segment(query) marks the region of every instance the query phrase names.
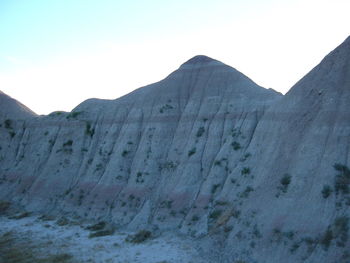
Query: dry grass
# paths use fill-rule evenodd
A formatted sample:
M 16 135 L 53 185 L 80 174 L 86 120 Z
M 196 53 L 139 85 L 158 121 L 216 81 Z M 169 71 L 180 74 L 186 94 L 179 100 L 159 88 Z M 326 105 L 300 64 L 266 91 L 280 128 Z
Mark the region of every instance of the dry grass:
M 20 239 L 12 232 L 8 232 L 0 236 L 0 263 L 54 263 L 74 263 L 72 255 L 65 253 L 51 255 L 47 255 L 43 256 L 40 252 L 40 245 L 29 241 L 24 239 Z

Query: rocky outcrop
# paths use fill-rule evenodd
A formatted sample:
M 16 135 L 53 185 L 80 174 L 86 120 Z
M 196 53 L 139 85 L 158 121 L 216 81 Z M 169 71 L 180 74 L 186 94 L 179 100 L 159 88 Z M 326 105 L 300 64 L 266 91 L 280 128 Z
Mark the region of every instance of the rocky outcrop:
M 5 127 L 0 127 L 1 144 L 1 157 L 0 198 L 12 200 L 33 211 L 57 214 L 68 214 L 89 218 L 109 220 L 121 226 L 138 229 L 152 226 L 162 230 L 178 230 L 193 236 L 207 238 L 211 247 L 222 256 L 220 262 L 243 260 L 247 262 L 347 262 L 350 256 L 347 251 L 349 231 L 350 180 L 349 159 L 349 108 L 347 104 L 350 94 L 350 38 L 331 53 L 284 96 L 272 90 L 266 90 L 233 68 L 205 56 L 195 56 L 162 81 L 139 89 L 117 100 L 86 100 L 70 113 L 56 112 L 46 116 L 27 119 L 17 122 L 13 137 Z

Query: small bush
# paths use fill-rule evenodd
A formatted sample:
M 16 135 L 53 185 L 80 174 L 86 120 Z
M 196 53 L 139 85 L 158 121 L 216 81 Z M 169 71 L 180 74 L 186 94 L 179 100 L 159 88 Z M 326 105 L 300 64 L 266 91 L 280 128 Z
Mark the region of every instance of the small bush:
M 126 239 L 127 242 L 136 243 L 141 243 L 145 241 L 150 238 L 151 238 L 152 234 L 150 231 L 146 230 L 140 230 L 140 231 L 133 235 L 129 235 Z
M 222 214 L 222 210 L 218 209 L 214 210 L 209 216 L 209 218 L 216 220 L 214 219 L 216 219 Z
M 322 193 L 323 198 L 327 199 L 331 194 L 333 190 L 332 189 L 329 185 L 324 185 L 324 186 L 321 193 Z
M 89 238 L 101 237 L 104 236 L 113 235 L 115 231 L 113 230 L 115 229 L 109 229 L 107 230 L 102 230 L 94 232 L 89 234 Z
M 122 154 L 121 152 L 122 157 L 126 157 L 128 155 L 129 151 L 125 150 L 123 150 Z
M 195 147 L 191 149 L 188 153 L 188 155 L 189 157 L 196 153 L 196 148 Z
M 4 122 L 6 130 L 7 129 L 12 129 L 12 121 L 10 119 L 6 119 Z
M 191 220 L 194 221 L 194 222 L 199 220 L 199 216 L 198 215 L 194 215 Z
M 279 188 L 283 191 L 282 192 L 286 193 L 289 185 L 291 182 L 291 176 L 288 174 L 284 174 L 280 181 L 281 185 L 281 188 Z
M 95 231 L 102 230 L 104 227 L 105 229 L 106 223 L 107 222 L 102 221 L 97 223 L 86 227 L 87 230 Z
M 40 259 L 36 262 L 41 263 L 41 262 L 43 263 L 47 262 L 54 263 L 67 263 L 72 261 L 70 260 L 74 257 L 70 254 L 64 253 L 63 254 L 51 255 L 46 258 Z
M 235 141 L 231 143 L 232 148 L 236 151 L 240 149 L 241 149 L 241 147 L 240 143 L 239 143 Z
M 333 166 L 335 170 L 339 172 L 336 176 L 335 181 L 335 190 L 337 195 L 340 191 L 342 194 L 346 194 L 350 193 L 350 188 L 349 190 L 350 182 L 350 170 L 347 166 L 337 163 Z
M 345 247 L 346 244 L 348 240 L 349 224 L 349 218 L 345 216 L 340 216 L 342 217 L 337 217 L 334 222 L 334 233 L 339 240 L 338 239 L 337 245 L 340 247 Z
M 60 226 L 68 225 L 69 224 L 69 220 L 67 218 L 63 217 L 59 219 L 56 221 L 56 224 Z
M 0 214 L 6 212 L 9 208 L 11 204 L 10 202 L 4 201 L 0 201 Z
M 245 167 L 241 170 L 241 174 L 244 175 L 250 174 L 250 172 L 251 172 L 249 167 Z
M 287 174 L 286 174 L 282 177 L 281 181 L 280 181 L 283 186 L 288 186 L 290 184 L 291 180 L 291 176 Z
M 90 123 L 88 121 L 86 124 L 85 130 L 85 134 L 91 137 L 93 137 L 95 130 L 92 128 Z
M 30 215 L 30 213 L 28 212 L 24 212 L 17 214 L 9 218 L 13 219 L 17 219 L 15 220 L 21 219 L 27 217 L 31 216 Z
M 67 119 L 73 119 L 78 118 L 76 117 L 82 113 L 81 111 L 75 111 L 77 112 L 72 112 L 67 115 L 66 118 Z
M 333 238 L 333 234 L 332 230 L 329 229 L 328 228 L 322 237 L 320 241 L 320 243 L 325 247 L 323 248 L 328 249 L 331 244 L 331 242 Z
M 204 127 L 200 127 L 197 132 L 196 135 L 196 137 L 201 137 L 204 133 L 205 131 Z
M 72 140 L 70 140 L 66 141 L 64 144 L 63 142 L 63 147 L 72 146 L 73 142 Z
M 214 194 L 220 186 L 220 184 L 214 184 L 211 189 L 211 193 Z

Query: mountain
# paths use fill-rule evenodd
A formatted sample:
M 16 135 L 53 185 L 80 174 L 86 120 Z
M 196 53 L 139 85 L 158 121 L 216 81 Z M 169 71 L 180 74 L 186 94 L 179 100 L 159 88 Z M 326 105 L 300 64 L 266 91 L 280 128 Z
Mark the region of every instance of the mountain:
M 162 81 L 144 87 L 116 100 L 90 99 L 80 104 L 70 113 L 55 112 L 49 115 L 22 120 L 13 130 L 16 135 L 11 135 L 5 126 L 0 127 L 0 168 L 0 198 L 20 204 L 30 211 L 61 216 L 78 216 L 82 218 L 109 221 L 128 229 L 151 229 L 159 231 L 178 231 L 201 240 L 214 262 L 314 262 L 348 262 L 350 201 L 349 138 L 349 121 L 350 42 L 349 38 L 300 81 L 284 96 L 270 89 L 264 89 L 235 69 L 209 57 L 197 56 L 186 62 Z

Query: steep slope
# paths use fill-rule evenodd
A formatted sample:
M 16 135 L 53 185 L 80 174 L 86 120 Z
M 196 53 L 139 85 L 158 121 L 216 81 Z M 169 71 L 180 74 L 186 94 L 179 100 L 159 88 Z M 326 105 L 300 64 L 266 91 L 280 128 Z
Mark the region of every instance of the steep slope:
M 348 104 L 350 97 L 350 37 L 345 42 L 323 59 L 323 61 L 301 80 L 280 100 L 269 108 L 259 122 L 247 151 L 253 154 L 245 164 L 255 177 L 250 184 L 254 191 L 241 210 L 241 214 L 254 214 L 254 219 L 244 219 L 251 224 L 245 231 L 239 228 L 231 232 L 228 244 L 240 242 L 241 248 L 227 247 L 226 251 L 229 256 L 235 253 L 240 256 L 249 245 L 257 247 L 250 250 L 250 260 L 264 258 L 258 262 L 349 262 L 349 240 L 350 196 L 349 192 L 350 180 L 349 159 L 350 109 Z M 235 193 L 230 186 L 222 191 L 221 195 L 231 201 Z

